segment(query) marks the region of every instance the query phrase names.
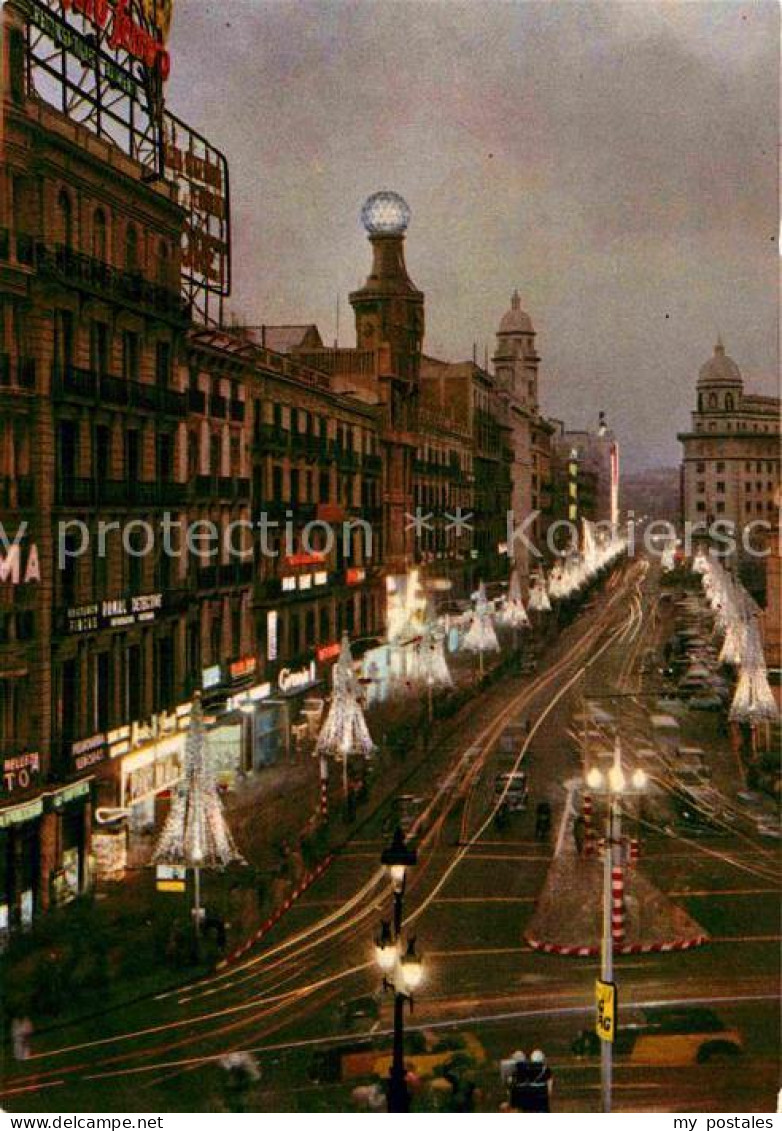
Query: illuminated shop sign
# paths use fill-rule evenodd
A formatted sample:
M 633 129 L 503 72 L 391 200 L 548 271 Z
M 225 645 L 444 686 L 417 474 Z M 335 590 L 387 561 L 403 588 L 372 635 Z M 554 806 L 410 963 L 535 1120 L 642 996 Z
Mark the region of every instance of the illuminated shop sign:
M 40 771 L 40 756 L 38 752 L 29 752 L 4 759 L 2 766 L 3 787 L 6 792 L 11 793 L 17 790 L 27 789 L 37 781 Z
M 271 695 L 271 682 L 265 682 L 250 688 L 245 692 L 228 698 L 226 702 L 226 710 L 229 712 L 242 709 L 248 702 L 252 703 L 259 702 L 267 698 Z
M 328 571 L 319 571 L 313 574 L 313 581 L 315 586 L 319 586 L 324 585 L 328 583 Z
M 316 650 L 316 657 L 319 662 L 323 662 L 337 657 L 340 652 L 340 642 L 337 641 L 330 644 L 322 646 Z
M 290 694 L 295 693 L 311 686 L 317 682 L 316 664 L 314 660 L 306 667 L 299 669 L 282 668 L 278 677 L 278 688 L 284 694 Z
M 257 665 L 255 656 L 247 656 L 231 663 L 229 669 L 230 676 L 232 680 L 236 680 L 244 678 L 254 673 Z
M 328 571 L 318 571 L 314 573 L 312 573 L 285 576 L 281 578 L 281 592 L 309 591 L 314 587 L 326 585 L 328 582 Z
M 221 683 L 222 675 L 222 671 L 220 665 L 214 665 L 202 670 L 202 689 L 207 690 L 217 686 Z
M 13 585 L 27 584 L 33 582 L 40 582 L 41 578 L 38 550 L 36 543 L 31 543 L 24 551 L 18 542 L 13 542 L 4 552 L 0 552 L 0 583 L 5 583 Z
M 270 662 L 276 660 L 278 652 L 278 614 L 276 610 L 271 610 L 267 612 L 267 658 Z
M 108 599 L 82 606 L 68 608 L 66 614 L 67 630 L 69 634 L 77 634 L 107 628 L 125 627 L 155 621 L 163 606 L 163 595 L 158 593 L 125 598 Z
M 366 577 L 366 571 L 362 568 L 350 568 L 346 570 L 346 581 L 348 585 L 354 585 L 362 583 Z
M 286 565 L 290 567 L 298 567 L 323 564 L 325 558 L 324 554 L 320 553 L 299 553 L 291 555 L 287 555 L 284 560 Z

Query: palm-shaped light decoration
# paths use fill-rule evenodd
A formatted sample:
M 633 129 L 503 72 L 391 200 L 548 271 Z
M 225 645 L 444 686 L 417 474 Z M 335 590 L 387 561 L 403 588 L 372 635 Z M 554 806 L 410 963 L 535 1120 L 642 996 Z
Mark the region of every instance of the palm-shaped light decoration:
M 551 612 L 551 607 L 544 573 L 541 571 L 535 578 L 529 597 L 528 604 L 530 611 L 538 613 Z
M 475 604 L 471 623 L 463 643 L 463 647 L 466 651 L 477 653 L 479 657 L 479 669 L 482 677 L 483 673 L 484 653 L 489 652 L 499 652 L 499 644 L 494 626 L 492 609 L 488 600 L 484 583 L 480 582 L 477 592 L 472 595 Z
M 767 669 L 758 627 L 757 618 L 753 616 L 746 627 L 745 655 L 742 663 L 730 713 L 731 720 L 754 724 L 761 721 L 772 721 L 778 717 L 778 709 L 768 681 Z
M 215 778 L 209 763 L 201 697 L 197 694 L 194 699 L 185 745 L 183 774 L 176 790 L 171 808 L 153 855 L 153 863 L 190 867 L 194 874 L 194 912 L 196 936 L 198 936 L 201 913 L 200 904 L 200 871 L 205 868 L 216 869 L 235 863 L 245 863 L 235 844 L 225 817 Z

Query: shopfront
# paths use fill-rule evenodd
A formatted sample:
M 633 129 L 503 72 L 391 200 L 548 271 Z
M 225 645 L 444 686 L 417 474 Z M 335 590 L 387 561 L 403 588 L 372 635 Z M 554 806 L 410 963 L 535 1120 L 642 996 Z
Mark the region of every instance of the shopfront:
M 0 936 L 18 928 L 24 929 L 30 926 L 39 903 L 40 849 L 40 823 L 43 810 L 43 800 L 39 798 L 20 805 L 0 811 Z

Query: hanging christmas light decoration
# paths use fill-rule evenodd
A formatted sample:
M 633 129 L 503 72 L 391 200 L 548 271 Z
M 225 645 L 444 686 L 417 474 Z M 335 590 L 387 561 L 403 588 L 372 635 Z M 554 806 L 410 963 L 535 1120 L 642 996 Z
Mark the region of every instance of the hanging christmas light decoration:
M 518 572 L 515 568 L 511 574 L 508 594 L 497 620 L 504 626 L 516 629 L 527 628 L 530 624 L 529 618 L 522 599 L 521 586 Z
M 481 581 L 477 592 L 472 595 L 475 605 L 470 626 L 463 643 L 464 649 L 471 652 L 482 654 L 486 652 L 499 652 L 499 644 L 494 627 L 492 610 L 486 595 L 485 585 Z
M 332 757 L 344 761 L 351 755 L 360 755 L 368 759 L 375 749 L 360 702 L 360 691 L 353 664 L 348 635 L 343 633 L 339 657 L 333 669 L 333 693 L 327 714 L 315 744 L 315 755 Z
M 537 612 L 551 612 L 551 603 L 548 595 L 545 576 L 542 569 L 535 578 L 530 592 L 528 604 L 530 611 Z
M 768 675 L 756 616 L 747 623 L 746 629 L 745 652 L 730 712 L 730 720 L 753 723 L 766 720 L 770 721 L 778 718 L 778 709 L 768 681 Z
M 171 808 L 152 858 L 155 864 L 167 864 L 199 868 L 222 868 L 233 862 L 244 862 L 234 842 L 225 817 L 216 781 L 210 767 L 206 747 L 206 736 L 200 695 L 195 695 L 185 744 L 183 774 L 175 793 Z
M 434 625 L 428 625 L 420 641 L 415 645 L 416 663 L 416 679 L 423 685 L 434 690 L 441 689 L 451 689 L 454 685 L 445 654 L 445 633 Z

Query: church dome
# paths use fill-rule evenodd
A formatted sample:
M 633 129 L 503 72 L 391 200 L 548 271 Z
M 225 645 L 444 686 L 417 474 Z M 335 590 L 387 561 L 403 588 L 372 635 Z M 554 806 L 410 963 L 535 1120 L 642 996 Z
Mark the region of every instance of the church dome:
M 723 342 L 719 338 L 714 348 L 714 355 L 699 369 L 698 385 L 729 384 L 733 385 L 742 383 L 742 377 L 736 362 L 726 354 Z
M 529 315 L 521 309 L 520 297 L 518 291 L 514 291 L 511 300 L 511 307 L 502 318 L 498 333 L 503 334 L 521 333 L 534 334 L 534 329 Z

